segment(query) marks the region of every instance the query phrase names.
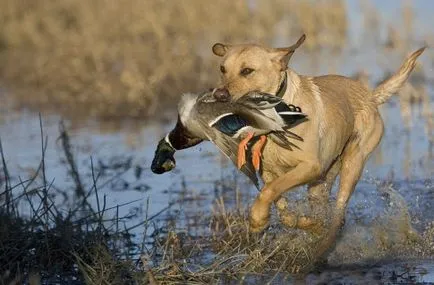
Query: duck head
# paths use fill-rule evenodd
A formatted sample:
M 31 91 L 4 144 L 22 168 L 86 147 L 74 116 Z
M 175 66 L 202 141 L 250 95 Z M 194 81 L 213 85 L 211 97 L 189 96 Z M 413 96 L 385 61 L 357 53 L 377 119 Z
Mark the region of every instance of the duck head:
M 162 139 L 159 142 L 156 150 L 154 156 L 151 166 L 152 172 L 156 174 L 161 174 L 170 171 L 176 167 L 176 161 L 174 157 L 175 151 L 191 147 L 201 142 L 203 140 L 193 136 L 183 124 L 179 115 L 178 114 L 178 119 L 174 129 Z
M 151 169 L 153 173 L 157 174 L 161 174 L 170 171 L 175 168 L 176 164 L 176 161 L 174 157 L 175 150 L 170 143 L 166 141 L 166 138 L 162 138 L 159 142 L 156 150 L 154 156 L 151 166 Z

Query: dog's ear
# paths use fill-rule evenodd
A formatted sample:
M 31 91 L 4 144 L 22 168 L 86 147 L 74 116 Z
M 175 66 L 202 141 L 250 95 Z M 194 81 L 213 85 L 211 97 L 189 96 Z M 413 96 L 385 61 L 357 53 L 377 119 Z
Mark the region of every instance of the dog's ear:
M 230 45 L 226 45 L 221 43 L 217 43 L 213 45 L 212 50 L 215 55 L 222 57 L 224 56 L 230 47 Z
M 276 55 L 275 59 L 279 62 L 281 66 L 281 71 L 286 70 L 288 64 L 291 57 L 297 48 L 304 42 L 306 38 L 306 34 L 303 34 L 295 44 L 289 47 L 283 48 L 276 48 L 275 47 L 274 52 Z

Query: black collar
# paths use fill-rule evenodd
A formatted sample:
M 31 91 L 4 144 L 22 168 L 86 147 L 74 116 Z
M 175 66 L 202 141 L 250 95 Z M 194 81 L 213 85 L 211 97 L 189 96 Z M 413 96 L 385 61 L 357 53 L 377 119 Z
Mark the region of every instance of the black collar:
M 276 96 L 282 98 L 286 92 L 287 86 L 287 74 L 285 71 L 284 76 L 284 78 L 276 94 Z

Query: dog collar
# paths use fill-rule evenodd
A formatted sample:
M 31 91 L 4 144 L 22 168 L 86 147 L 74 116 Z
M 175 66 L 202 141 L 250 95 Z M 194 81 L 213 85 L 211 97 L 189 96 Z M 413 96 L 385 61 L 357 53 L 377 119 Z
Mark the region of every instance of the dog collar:
M 276 94 L 276 96 L 282 98 L 286 92 L 287 86 L 287 74 L 285 71 L 284 76 L 284 78 Z

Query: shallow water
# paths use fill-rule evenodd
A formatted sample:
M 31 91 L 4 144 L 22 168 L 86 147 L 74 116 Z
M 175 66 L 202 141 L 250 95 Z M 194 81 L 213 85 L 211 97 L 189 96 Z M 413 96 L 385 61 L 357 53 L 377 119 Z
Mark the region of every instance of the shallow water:
M 434 160 L 433 137 L 429 137 L 426 118 L 417 104 L 413 105 L 412 127 L 409 131 L 405 129 L 397 97 L 380 108 L 387 129 L 382 141 L 367 163 L 363 175 L 350 202 L 346 227 L 338 244 L 328 260 L 332 266 L 321 273 L 312 273 L 304 280 L 310 284 L 324 283 L 331 284 L 356 283 L 372 279 L 370 284 L 383 283 L 391 284 L 398 283 L 434 282 L 434 264 L 433 259 L 392 261 L 388 255 L 379 256 L 378 234 L 378 228 L 383 229 L 382 234 L 393 252 L 395 245 L 407 238 L 406 234 L 410 224 L 418 231 L 422 231 L 434 218 L 432 207 L 434 200 Z M 154 219 L 158 223 L 177 216 L 177 230 L 200 236 L 208 230 L 200 218 L 203 213 L 209 213 L 215 199 L 223 194 L 229 202 L 235 200 L 234 188 L 243 194 L 241 204 L 251 203 L 257 191 L 241 173 L 209 143 L 203 143 L 191 149 L 176 153 L 177 166 L 175 171 L 161 175 L 154 175 L 149 168 L 158 140 L 166 134 L 174 124 L 174 120 L 166 124 L 158 122 L 124 122 L 116 124 L 92 121 L 82 122 L 66 122 L 77 164 L 86 189 L 90 189 L 93 183 L 90 174 L 92 157 L 96 172 L 103 174 L 97 182 L 100 197 L 106 195 L 107 207 L 128 204 L 119 208 L 119 216 L 131 215 L 133 217 L 124 221 L 127 228 L 143 223 L 146 216 L 159 215 Z M 30 177 L 37 167 L 41 159 L 41 137 L 38 114 L 24 111 L 20 112 L 13 111 L 4 103 L 0 108 L 0 135 L 9 171 L 17 184 L 19 175 L 23 178 Z M 393 70 L 398 67 L 403 57 L 392 52 L 375 51 L 362 50 L 356 53 L 350 47 L 345 53 L 336 57 L 326 53 L 310 59 L 301 52 L 294 57 L 292 67 L 303 74 L 321 74 L 329 72 L 350 75 L 362 68 L 371 73 L 371 83 L 376 82 L 385 70 Z M 68 172 L 62 147 L 58 139 L 61 116 L 42 113 L 43 132 L 48 138 L 48 145 L 45 157 L 47 180 L 53 183 L 52 193 L 60 193 L 64 189 L 72 189 L 73 182 Z M 67 212 L 73 201 L 74 191 L 55 196 L 59 209 Z M 433 66 L 427 52 L 421 58 L 427 83 L 434 79 Z M 386 17 L 394 21 L 394 10 L 390 0 L 378 5 L 391 12 Z M 434 101 L 434 88 L 430 82 L 425 85 L 432 103 Z M 419 15 L 426 13 L 421 1 L 414 1 Z M 356 45 L 362 40 L 357 37 L 361 33 L 352 33 L 351 41 Z M 29 213 L 29 206 L 22 202 L 19 209 L 23 213 Z M 132 230 L 139 238 L 143 233 L 143 228 L 139 226 Z M 349 1 L 350 13 L 356 17 L 354 1 Z M 351 29 L 357 31 L 359 23 L 353 19 Z M 106 212 L 107 217 L 117 214 L 115 208 Z M 6 90 L 0 90 L 0 98 L 9 96 Z M 96 205 L 95 197 L 91 196 L 89 200 Z M 278 277 L 273 282 L 284 281 Z M 169 202 L 178 201 L 169 207 Z M 386 186 L 378 185 L 387 181 Z M 110 181 L 114 175 L 118 179 Z M 423 25 L 418 21 L 416 26 Z

